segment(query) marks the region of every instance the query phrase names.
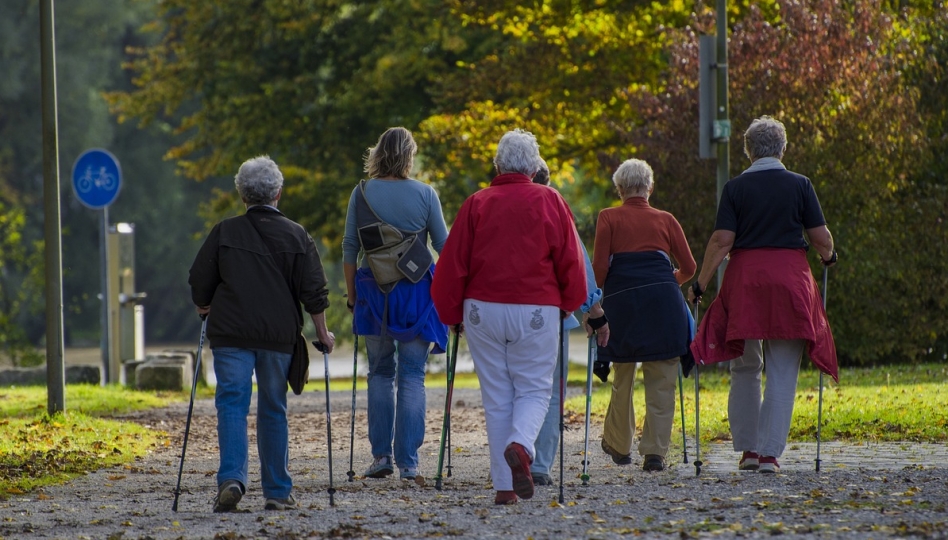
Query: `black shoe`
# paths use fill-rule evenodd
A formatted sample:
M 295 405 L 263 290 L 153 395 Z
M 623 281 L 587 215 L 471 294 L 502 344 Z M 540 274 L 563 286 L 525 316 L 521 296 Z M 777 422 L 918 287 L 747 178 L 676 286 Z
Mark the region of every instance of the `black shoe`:
M 618 465 L 632 465 L 632 459 L 630 454 L 623 454 L 615 450 L 605 442 L 604 438 L 601 442 L 601 447 L 604 452 L 611 456 L 614 463 Z
M 646 455 L 644 460 L 643 469 L 645 471 L 663 471 L 666 467 L 666 463 L 663 457 L 658 455 Z
M 596 360 L 593 367 L 593 372 L 603 383 L 607 382 L 610 371 L 610 364 L 608 361 Z

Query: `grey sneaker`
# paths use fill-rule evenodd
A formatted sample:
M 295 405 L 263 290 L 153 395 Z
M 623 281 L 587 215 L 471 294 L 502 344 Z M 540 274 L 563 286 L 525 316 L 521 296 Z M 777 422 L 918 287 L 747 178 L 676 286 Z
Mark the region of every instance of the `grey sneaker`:
M 534 472 L 530 471 L 535 485 L 546 486 L 553 485 L 553 481 L 549 474 L 538 472 Z
M 389 456 L 381 456 L 375 458 L 372 464 L 365 472 L 363 476 L 370 478 L 384 478 L 393 474 L 394 470 L 391 457 Z
M 274 510 L 279 511 L 296 508 L 297 506 L 297 502 L 291 493 L 285 498 L 270 498 L 266 499 L 264 510 Z
M 227 480 L 219 486 L 218 496 L 214 498 L 213 512 L 217 513 L 228 512 L 235 510 L 237 505 L 241 499 L 243 494 L 243 488 L 240 482 L 236 480 Z
M 405 480 L 413 480 L 419 475 L 417 468 L 402 468 L 400 472 L 400 479 Z

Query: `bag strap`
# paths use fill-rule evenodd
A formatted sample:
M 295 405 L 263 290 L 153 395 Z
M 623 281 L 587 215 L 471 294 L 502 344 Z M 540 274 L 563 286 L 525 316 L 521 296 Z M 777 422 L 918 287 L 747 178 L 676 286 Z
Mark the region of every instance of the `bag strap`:
M 361 227 L 375 222 L 366 219 L 365 212 L 366 210 L 375 218 L 376 222 L 383 223 L 400 231 L 404 236 L 419 235 L 426 230 L 424 228 L 414 231 L 407 231 L 400 228 L 396 227 L 381 219 L 369 203 L 367 199 L 365 190 L 368 181 L 364 179 L 359 182 L 359 189 L 357 193 L 357 220 L 357 226 Z
M 290 284 L 290 280 L 280 270 L 280 273 L 283 278 L 291 294 L 291 296 L 297 308 L 299 325 L 300 324 L 301 331 L 304 323 L 301 304 L 296 293 Z M 255 230 L 262 241 L 270 253 L 274 263 L 274 267 L 276 264 L 276 255 L 271 245 L 267 243 L 259 228 L 251 216 L 249 211 L 244 213 L 244 215 Z

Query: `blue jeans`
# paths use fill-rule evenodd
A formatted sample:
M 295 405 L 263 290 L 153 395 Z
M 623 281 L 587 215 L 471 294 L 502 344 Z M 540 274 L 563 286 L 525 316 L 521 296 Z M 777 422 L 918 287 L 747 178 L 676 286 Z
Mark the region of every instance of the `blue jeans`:
M 373 457 L 392 456 L 394 439 L 394 462 L 401 469 L 418 468 L 418 450 L 424 441 L 426 400 L 425 387 L 425 375 L 430 343 L 421 339 L 398 343 L 390 336 L 365 336 L 369 364 L 368 381 L 368 414 L 369 436 Z
M 286 498 L 291 494 L 292 482 L 288 468 L 287 377 L 292 354 L 265 350 L 222 347 L 213 349 L 214 367 L 217 378 L 215 405 L 217 410 L 220 463 L 217 479 L 218 486 L 228 480 L 238 480 L 246 489 L 248 476 L 248 444 L 247 423 L 252 391 L 252 374 L 256 371 L 258 391 L 256 434 L 264 498 Z
M 553 375 L 553 386 L 548 410 L 535 442 L 535 456 L 530 468 L 532 474 L 550 474 L 558 449 L 560 438 L 560 391 L 561 369 L 558 362 Z M 562 344 L 565 357 L 563 361 L 568 361 L 569 343 L 569 331 L 563 331 Z

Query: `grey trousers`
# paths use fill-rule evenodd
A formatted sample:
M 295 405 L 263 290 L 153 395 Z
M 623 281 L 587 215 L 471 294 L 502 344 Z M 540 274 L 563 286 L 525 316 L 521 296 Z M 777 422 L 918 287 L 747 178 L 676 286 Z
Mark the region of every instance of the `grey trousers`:
M 728 405 L 729 422 L 735 451 L 752 451 L 764 456 L 780 457 L 785 449 L 792 417 L 798 373 L 806 340 L 746 340 L 744 355 L 730 362 L 731 382 Z M 761 388 L 762 374 L 765 358 L 767 379 L 762 401 Z

